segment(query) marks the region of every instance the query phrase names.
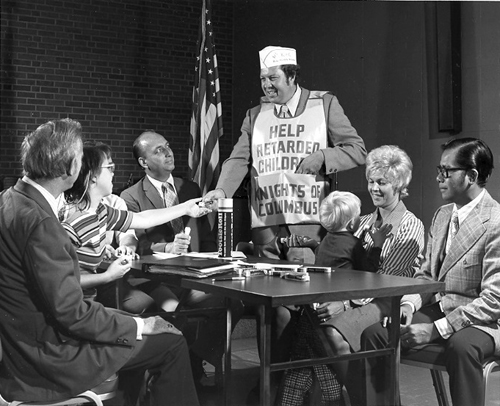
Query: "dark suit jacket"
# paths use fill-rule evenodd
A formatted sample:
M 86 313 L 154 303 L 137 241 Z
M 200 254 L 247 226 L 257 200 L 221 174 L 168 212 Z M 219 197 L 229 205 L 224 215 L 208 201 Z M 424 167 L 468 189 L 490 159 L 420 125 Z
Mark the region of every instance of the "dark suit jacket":
M 163 201 L 157 190 L 149 180 L 147 176 L 145 176 L 135 184 L 122 192 L 120 196 L 124 199 L 129 210 L 133 212 L 141 212 L 147 210 L 160 208 L 164 207 Z M 139 241 L 139 246 L 137 251 L 139 255 L 145 255 L 150 254 L 154 251 L 164 251 L 166 244 L 174 240 L 175 235 L 170 223 L 166 223 L 155 227 L 143 230 L 136 229 L 136 234 Z M 206 216 L 199 218 L 192 218 L 184 215 L 183 220 L 184 226 L 189 226 L 191 229 L 191 250 L 195 252 L 213 252 L 217 250 L 215 239 Z M 194 182 L 174 177 L 174 183 L 180 203 L 197 197 L 201 197 L 201 193 L 198 185 Z
M 0 385 L 3 396 L 7 399 L 36 400 L 53 400 L 71 396 L 98 385 L 122 367 L 131 356 L 136 342 L 137 326 L 132 317 L 106 308 L 96 302 L 84 301 L 80 281 L 78 258 L 71 242 L 45 198 L 32 186 L 20 180 L 17 184 L 0 195 L 0 334 L 3 350 L 3 359 L 0 365 Z

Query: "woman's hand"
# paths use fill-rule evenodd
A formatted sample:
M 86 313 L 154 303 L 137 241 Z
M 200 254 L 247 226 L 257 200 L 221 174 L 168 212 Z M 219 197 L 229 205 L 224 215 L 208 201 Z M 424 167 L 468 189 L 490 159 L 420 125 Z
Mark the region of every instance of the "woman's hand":
M 116 251 L 115 250 L 110 244 L 106 244 L 104 256 L 105 261 L 106 260 L 112 260 L 112 259 L 117 257 Z
M 118 247 L 115 252 L 117 257 L 128 256 L 132 258 L 133 259 L 139 259 L 139 255 L 135 253 L 135 249 L 128 246 L 123 245 L 119 247 Z
M 117 259 L 111 263 L 105 272 L 106 276 L 109 278 L 109 282 L 119 279 L 123 278 L 127 274 L 131 268 L 130 264 L 133 258 L 130 256 L 122 256 Z
M 345 309 L 343 301 L 334 301 L 332 302 L 328 302 L 322 303 L 317 305 L 316 310 L 316 314 L 320 322 L 325 322 L 327 321 L 336 315 L 343 312 Z
M 186 210 L 186 215 L 190 216 L 195 218 L 203 216 L 207 214 L 212 211 L 212 210 L 206 207 L 202 201 L 202 198 L 196 198 L 187 201 L 184 203 Z

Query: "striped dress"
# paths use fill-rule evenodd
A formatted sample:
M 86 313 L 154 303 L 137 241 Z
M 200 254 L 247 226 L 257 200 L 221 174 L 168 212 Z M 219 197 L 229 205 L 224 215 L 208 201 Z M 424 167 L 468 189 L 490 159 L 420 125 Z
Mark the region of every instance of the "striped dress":
M 390 237 L 386 239 L 383 245 L 379 264 L 378 273 L 399 276 L 412 277 L 419 268 L 423 259 L 423 253 L 425 245 L 424 241 L 425 239 L 423 223 L 412 213 L 408 210 L 401 200 L 396 207 L 386 219 L 384 224 L 391 224 L 393 228 Z M 359 229 L 354 235 L 362 240 L 364 248 L 368 253 L 373 247 L 373 241 L 367 232 L 377 219 L 378 213 L 378 208 L 374 213 L 362 216 Z
M 126 231 L 130 226 L 133 214 L 127 211 L 121 211 L 100 203 L 95 213 L 90 213 L 86 211 L 81 211 L 77 209 L 70 209 L 65 215 L 62 225 L 68 234 L 77 252 L 81 273 L 96 273 L 97 269 L 103 260 L 106 246 L 106 231 Z M 96 290 L 93 288 L 84 290 L 84 295 L 87 297 L 95 296 Z

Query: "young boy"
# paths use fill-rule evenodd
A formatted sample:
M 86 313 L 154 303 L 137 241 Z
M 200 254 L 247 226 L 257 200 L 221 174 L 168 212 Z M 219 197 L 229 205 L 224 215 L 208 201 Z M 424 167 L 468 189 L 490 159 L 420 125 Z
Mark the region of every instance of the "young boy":
M 382 246 L 392 229 L 391 225 L 384 225 L 378 229 L 368 231 L 374 243 L 374 247 L 369 254 L 364 250 L 361 240 L 353 235 L 359 228 L 360 221 L 361 203 L 359 198 L 350 192 L 334 191 L 323 200 L 320 207 L 320 222 L 327 231 L 326 235 L 315 250 L 315 264 L 320 266 L 376 272 L 378 268 Z

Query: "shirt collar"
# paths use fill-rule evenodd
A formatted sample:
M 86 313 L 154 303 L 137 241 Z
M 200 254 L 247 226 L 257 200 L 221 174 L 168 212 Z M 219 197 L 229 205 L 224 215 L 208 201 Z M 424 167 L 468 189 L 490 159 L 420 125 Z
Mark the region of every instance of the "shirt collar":
M 300 99 L 301 94 L 302 90 L 298 84 L 297 88 L 294 94 L 290 100 L 285 103 L 288 108 L 289 111 L 291 116 L 293 117 L 297 114 L 296 113 Z M 281 108 L 281 104 L 276 104 L 274 105 L 276 113 L 279 114 Z
M 155 188 L 157 189 L 161 197 L 162 195 L 163 197 L 162 186 L 165 182 L 162 182 L 158 180 L 151 177 L 150 175 L 146 174 L 146 175 Z M 174 176 L 170 175 L 166 182 L 172 185 L 174 190 L 175 191 L 176 191 L 174 182 L 173 177 Z
M 453 205 L 453 212 L 457 212 L 458 214 L 459 224 L 461 224 L 478 204 L 484 196 L 485 192 L 484 188 L 481 193 L 475 198 L 470 202 L 459 209 L 458 210 L 456 204 Z
M 48 191 L 43 187 L 25 175 L 22 179 L 24 182 L 32 186 L 38 190 L 43 196 L 49 204 L 56 217 L 58 217 L 58 208 L 60 199 L 63 194 L 62 194 L 56 198 Z

